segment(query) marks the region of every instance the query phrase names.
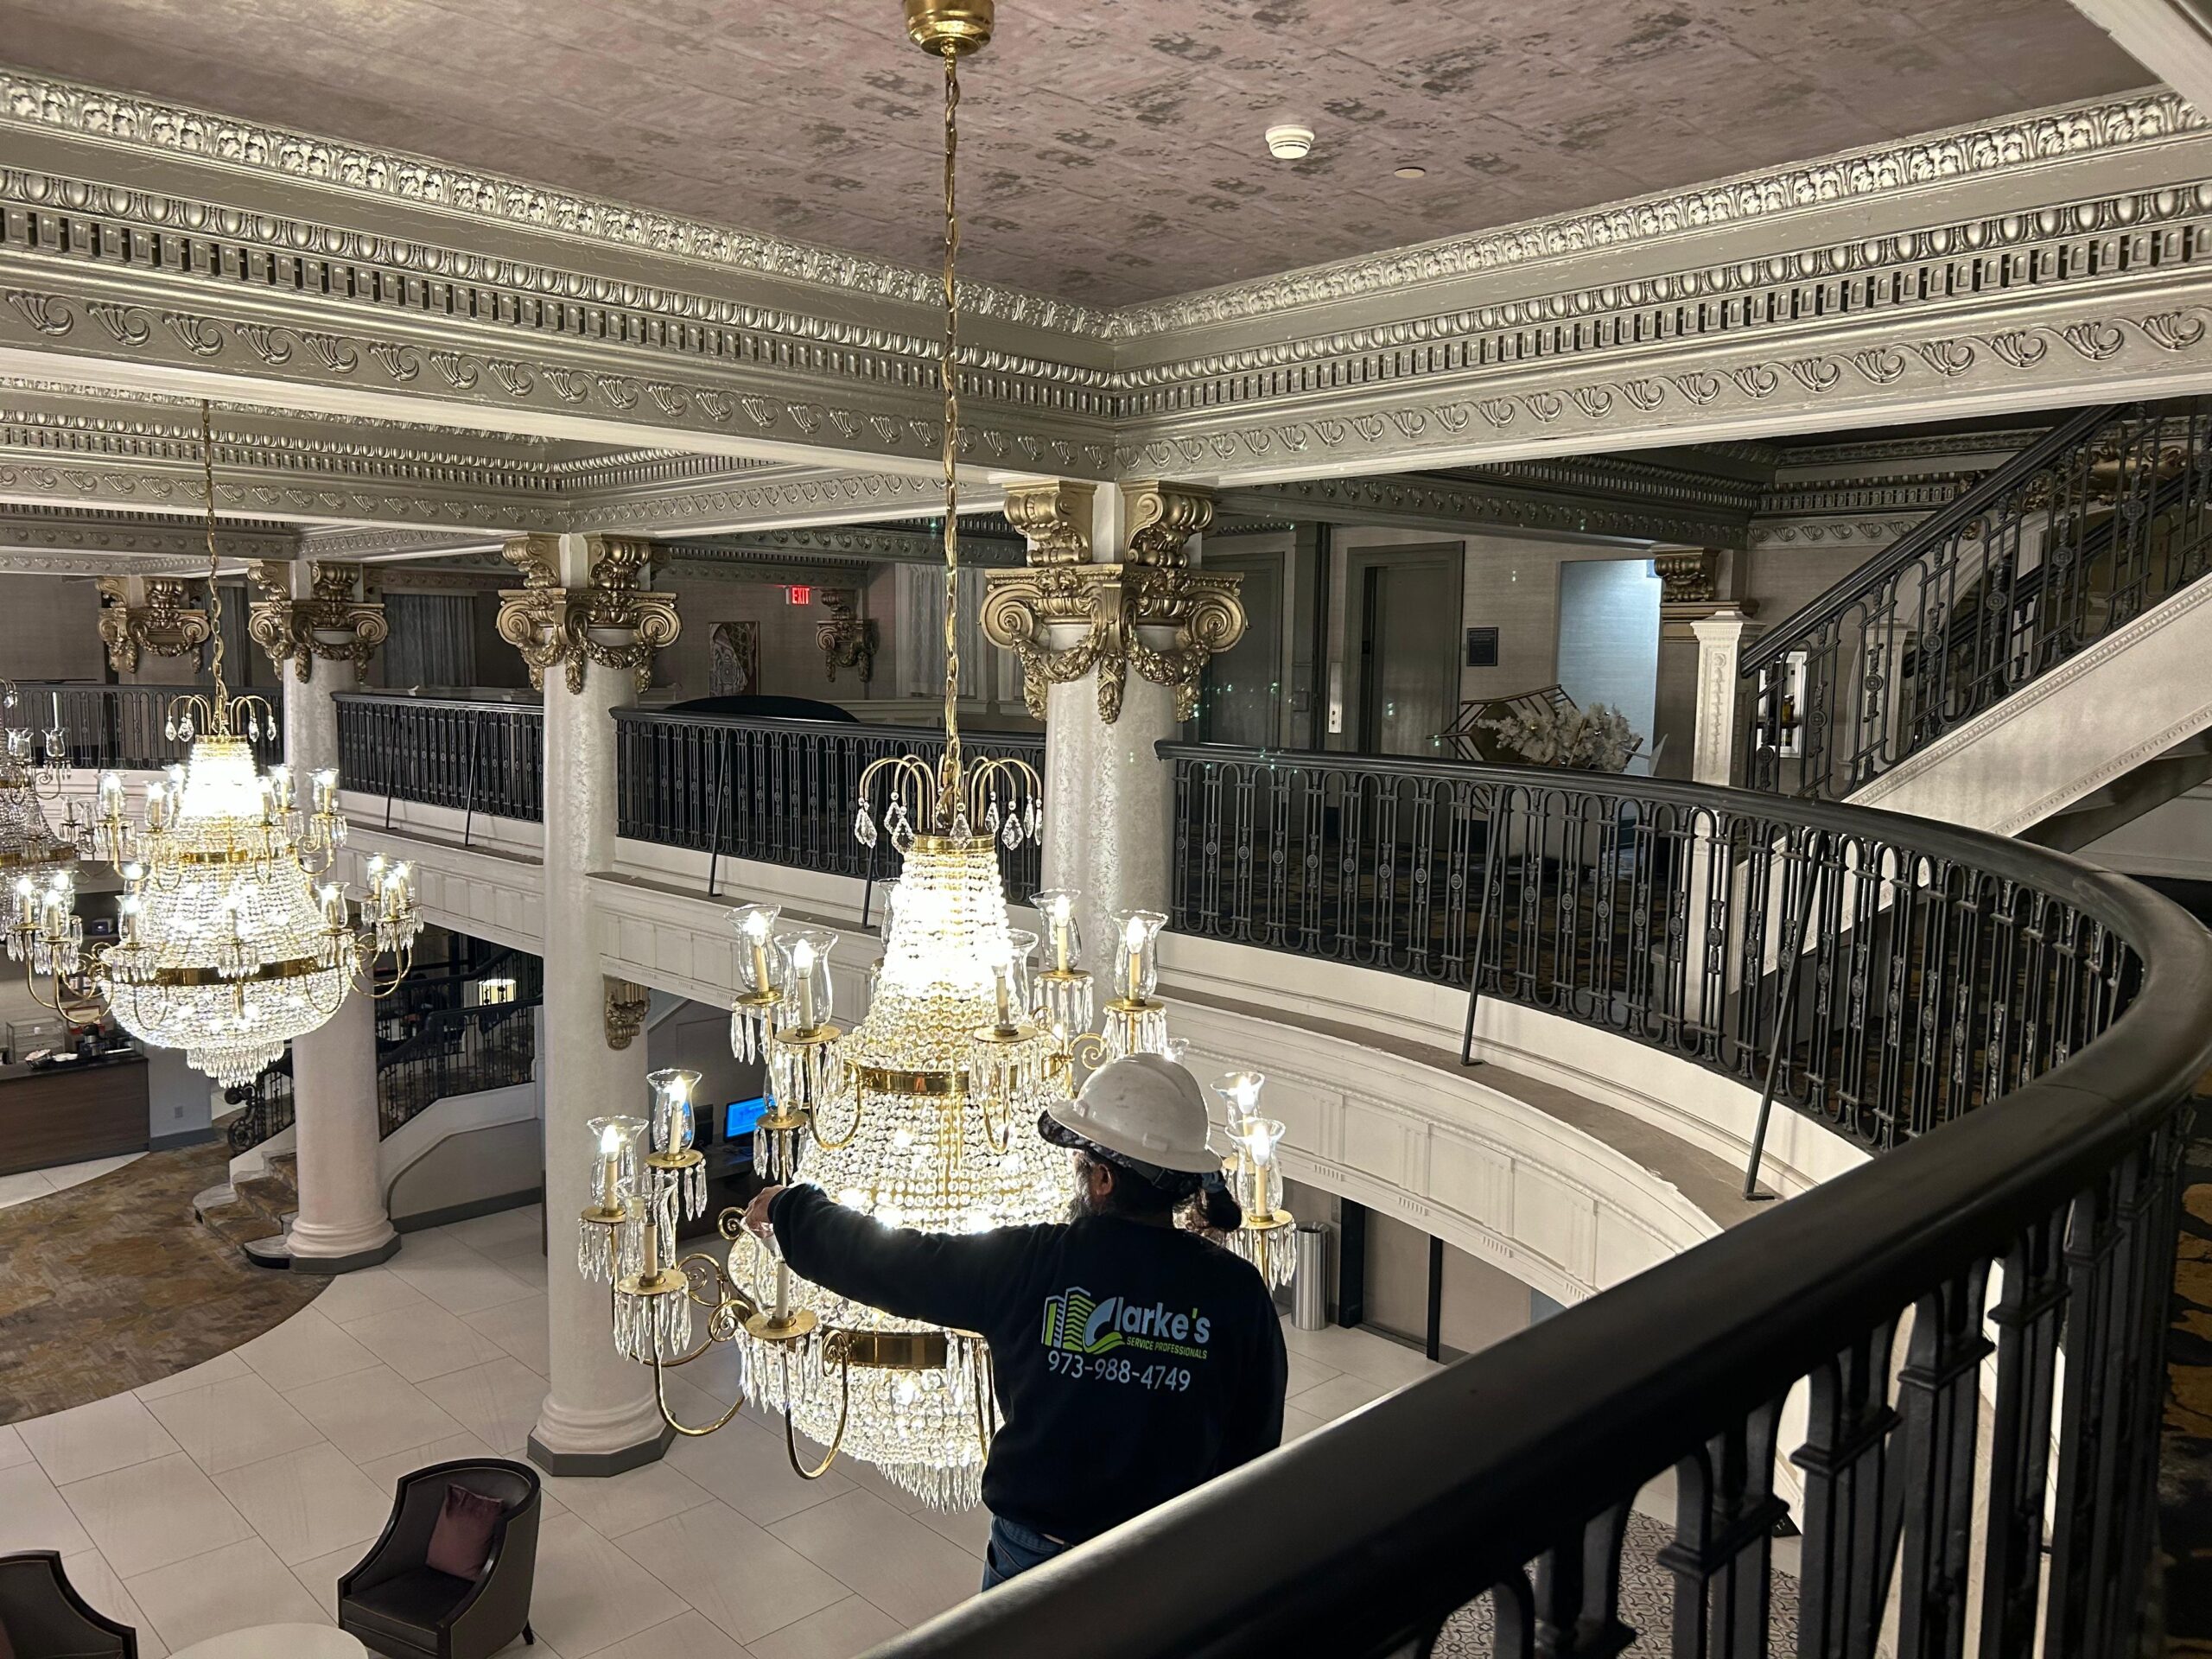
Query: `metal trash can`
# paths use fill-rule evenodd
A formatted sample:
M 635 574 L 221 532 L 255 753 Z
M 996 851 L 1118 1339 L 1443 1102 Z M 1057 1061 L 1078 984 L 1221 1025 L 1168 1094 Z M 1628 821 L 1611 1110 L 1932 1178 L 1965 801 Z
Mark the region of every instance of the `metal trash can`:
M 1318 1224 L 1300 1224 L 1296 1228 L 1295 1256 L 1293 1281 L 1294 1323 L 1299 1330 L 1319 1331 L 1328 1324 L 1328 1304 L 1326 1229 Z

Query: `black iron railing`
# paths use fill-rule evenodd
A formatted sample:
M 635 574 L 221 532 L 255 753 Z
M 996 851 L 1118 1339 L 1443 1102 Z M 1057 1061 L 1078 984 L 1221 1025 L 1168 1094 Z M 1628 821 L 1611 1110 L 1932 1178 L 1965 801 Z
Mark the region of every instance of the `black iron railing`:
M 528 1000 L 451 1009 L 424 1015 L 410 1035 L 378 1052 L 378 1090 L 380 1134 L 386 1138 L 440 1099 L 528 1083 L 534 1073 L 537 996 Z
M 1988 862 L 1962 863 L 1929 821 L 1637 777 L 1163 744 L 1177 776 L 1171 913 L 1177 931 L 1407 974 L 1572 1018 L 1660 1048 L 1764 1090 L 1870 1147 L 1889 1147 L 2038 1077 L 2103 1031 L 2132 993 L 2133 970 L 2118 941 L 2090 917 Z
M 2105 638 L 2212 569 L 2212 399 L 2173 407 L 2115 406 L 2087 410 L 2051 432 L 1759 639 L 1741 664 L 1751 688 L 1749 780 L 1754 787 L 1840 799 L 2016 690 Z
M 380 1007 L 379 1019 L 399 1027 L 398 1034 L 378 1043 L 377 1078 L 380 1135 L 387 1137 L 438 1099 L 530 1082 L 534 1073 L 537 1008 L 543 996 L 543 958 L 510 950 L 465 972 L 404 981 L 404 1007 Z M 293 1052 L 289 1050 L 251 1084 L 226 1090 L 228 1103 L 245 1108 L 231 1120 L 226 1133 L 233 1154 L 250 1150 L 294 1123 Z M 516 982 L 512 1001 L 471 1005 L 461 1001 L 465 988 L 487 977 L 507 977 Z
M 872 849 L 854 836 L 861 772 L 876 759 L 911 752 L 932 761 L 943 752 L 943 736 L 938 729 L 618 709 L 618 823 L 624 837 L 868 880 L 896 874 L 897 858 L 882 839 Z M 963 736 L 966 751 L 976 757 L 1015 757 L 1043 768 L 1043 736 L 995 733 Z M 1027 843 L 1001 857 L 1009 895 L 1020 902 L 1039 886 L 1037 848 Z
M 1641 780 L 1488 769 L 1379 764 L 1167 747 L 1179 774 L 1176 917 L 1183 929 L 1424 974 L 1662 1045 L 1747 1079 L 1772 1066 L 1798 1078 L 1792 1092 L 1881 1154 L 1856 1169 L 875 1649 L 880 1659 L 1276 1659 L 1618 1654 L 1631 1643 L 1680 1656 L 1966 1654 L 2108 1659 L 2139 1652 L 2150 1543 L 2183 1099 L 2212 1056 L 2212 938 L 2175 907 L 2134 885 L 2033 847 L 1882 814 Z M 1667 1471 L 1675 1477 L 1671 1536 L 1637 1566 L 1672 1580 L 1672 1611 L 1639 1621 L 1620 1597 L 1632 1499 Z M 1794 1622 L 1777 1611 L 1777 1467 L 1802 1484 Z M 1804 1427 L 1785 1434 L 1784 1402 L 1803 1383 Z M 1883 1056 L 1870 1074 L 1847 1069 L 1853 1044 Z M 1725 1037 L 1700 998 L 1731 1009 Z
M 337 696 L 341 786 L 349 791 L 457 810 L 466 814 L 535 822 L 542 819 L 543 734 L 542 707 L 517 702 L 348 694 Z
M 69 736 L 69 766 L 84 769 L 156 770 L 186 760 L 191 745 L 168 734 L 168 711 L 173 701 L 201 688 L 188 685 L 108 685 L 62 682 L 17 682 L 21 701 L 12 721 L 43 731 L 54 722 L 58 705 L 60 722 Z M 280 716 L 264 724 L 252 747 L 259 764 L 269 765 L 283 759 L 283 746 Z M 275 704 L 276 693 L 262 693 Z

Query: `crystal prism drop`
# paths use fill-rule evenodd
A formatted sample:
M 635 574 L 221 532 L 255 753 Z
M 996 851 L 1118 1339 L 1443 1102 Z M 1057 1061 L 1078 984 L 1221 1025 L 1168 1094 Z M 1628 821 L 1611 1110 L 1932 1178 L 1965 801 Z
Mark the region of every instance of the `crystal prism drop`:
M 164 733 L 166 740 L 173 742 L 178 741 L 178 728 L 175 720 L 172 717 L 165 721 Z
M 1001 835 L 1003 843 L 1009 850 L 1020 845 L 1021 836 L 1019 816 L 1010 815 L 1005 820 Z
M 873 849 L 878 843 L 878 833 L 875 824 L 868 810 L 866 804 L 862 803 L 856 810 L 854 823 L 854 832 L 856 839 L 862 846 Z

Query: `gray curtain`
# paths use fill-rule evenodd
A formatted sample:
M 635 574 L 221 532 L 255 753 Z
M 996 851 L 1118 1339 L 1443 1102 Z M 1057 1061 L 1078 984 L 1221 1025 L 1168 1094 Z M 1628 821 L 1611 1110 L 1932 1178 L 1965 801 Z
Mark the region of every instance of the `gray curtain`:
M 391 689 L 468 687 L 475 684 L 477 675 L 472 596 L 467 594 L 389 594 L 384 598 L 390 632 L 383 649 L 385 683 Z

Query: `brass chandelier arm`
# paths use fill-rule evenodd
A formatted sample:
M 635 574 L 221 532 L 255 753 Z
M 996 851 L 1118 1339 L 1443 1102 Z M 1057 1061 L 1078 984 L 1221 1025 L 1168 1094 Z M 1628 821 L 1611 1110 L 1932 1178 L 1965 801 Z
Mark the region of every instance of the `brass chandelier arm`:
M 826 1151 L 837 1151 L 848 1146 L 859 1135 L 866 1117 L 866 1109 L 859 1078 L 855 1077 L 852 1090 L 855 1106 L 851 1125 L 841 1138 L 825 1138 L 822 1128 L 822 1116 L 819 1108 L 810 1108 L 805 1114 L 810 1135 L 817 1147 Z
M 798 1452 L 793 1414 L 787 1408 L 785 1412 L 787 1456 L 792 1470 L 802 1480 L 817 1481 L 829 1471 L 841 1451 L 849 1419 L 851 1363 L 848 1354 L 840 1360 L 840 1398 L 837 1426 L 828 1450 L 819 1464 L 810 1470 L 802 1460 Z M 788 1352 L 779 1354 L 783 1373 L 785 1399 L 788 1402 L 791 1397 Z
M 678 1433 L 689 1438 L 704 1438 L 727 1426 L 741 1411 L 744 1403 L 742 1396 L 712 1423 L 701 1427 L 686 1425 L 677 1417 L 666 1401 L 664 1385 L 664 1371 L 667 1365 L 687 1363 L 683 1361 L 663 1362 L 655 1345 L 652 1357 L 657 1404 L 663 1420 Z M 707 1346 L 710 1346 L 713 1339 L 709 1337 Z M 697 1357 L 696 1353 L 688 1357 Z

